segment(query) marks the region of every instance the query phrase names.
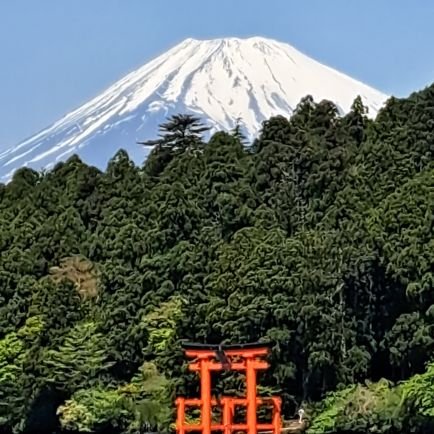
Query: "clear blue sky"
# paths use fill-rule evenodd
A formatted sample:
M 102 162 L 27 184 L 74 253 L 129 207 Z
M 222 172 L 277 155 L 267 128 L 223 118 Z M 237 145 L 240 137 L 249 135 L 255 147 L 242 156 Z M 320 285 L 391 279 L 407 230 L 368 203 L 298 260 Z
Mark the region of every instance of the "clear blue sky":
M 401 96 L 434 82 L 434 0 L 0 0 L 0 149 L 13 144 L 44 127 L 87 100 L 124 75 L 187 37 L 208 38 L 227 36 L 245 37 L 255 35 L 270 37 L 289 43 L 308 55 L 386 92 Z

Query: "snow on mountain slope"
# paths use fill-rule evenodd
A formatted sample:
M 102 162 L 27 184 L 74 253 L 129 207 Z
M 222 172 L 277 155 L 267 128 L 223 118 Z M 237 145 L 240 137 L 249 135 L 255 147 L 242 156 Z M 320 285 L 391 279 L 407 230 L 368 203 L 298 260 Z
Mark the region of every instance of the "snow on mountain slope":
M 125 148 L 135 162 L 142 163 L 149 151 L 135 142 L 156 137 L 158 127 L 169 115 L 179 113 L 195 113 L 215 129 L 231 129 L 236 119 L 241 118 L 246 133 L 251 138 L 257 133 L 263 120 L 279 113 L 289 117 L 301 98 L 309 94 L 317 101 L 324 99 L 332 100 L 342 112 L 347 112 L 356 96 L 361 96 L 371 116 L 375 115 L 386 99 L 386 95 L 313 60 L 287 44 L 259 37 L 246 39 L 230 38 L 203 41 L 188 39 L 121 79 L 98 96 L 32 137 L 0 153 L 0 182 L 7 182 L 17 168 L 25 166 L 39 170 L 43 168 L 48 169 L 76 152 L 87 163 L 103 168 L 118 149 Z

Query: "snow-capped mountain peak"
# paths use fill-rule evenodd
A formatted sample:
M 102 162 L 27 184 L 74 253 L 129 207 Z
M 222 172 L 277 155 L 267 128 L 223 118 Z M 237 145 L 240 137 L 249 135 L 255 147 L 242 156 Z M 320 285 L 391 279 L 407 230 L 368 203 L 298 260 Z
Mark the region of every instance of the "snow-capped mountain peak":
M 263 120 L 278 114 L 289 116 L 303 97 L 309 94 L 317 101 L 324 99 L 332 100 L 343 113 L 348 111 L 356 96 L 360 95 L 373 117 L 387 98 L 384 94 L 312 59 L 287 44 L 260 37 L 253 37 L 248 39 L 228 38 L 205 40 L 187 39 L 153 60 L 122 78 L 102 93 L 42 131 L 17 145 L 0 153 L 0 182 L 7 182 L 18 167 L 26 166 L 38 169 L 48 169 L 76 152 L 88 163 L 104 168 L 107 162 L 119 148 L 125 148 L 136 163 L 142 163 L 149 151 L 135 142 L 155 137 L 159 124 L 172 114 L 181 113 L 195 113 L 214 129 L 232 129 L 236 120 L 240 118 L 247 134 L 251 138 L 257 134 Z

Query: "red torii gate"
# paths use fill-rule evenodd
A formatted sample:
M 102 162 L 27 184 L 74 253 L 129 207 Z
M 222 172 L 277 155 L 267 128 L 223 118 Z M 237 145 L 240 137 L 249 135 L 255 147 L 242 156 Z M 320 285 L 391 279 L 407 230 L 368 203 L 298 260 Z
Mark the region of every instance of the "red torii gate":
M 267 369 L 270 365 L 263 359 L 269 352 L 269 347 L 263 344 L 256 343 L 240 345 L 215 345 L 187 344 L 183 345 L 186 357 L 193 359 L 189 365 L 189 369 L 199 373 L 201 394 L 200 399 L 187 399 L 179 396 L 176 401 L 177 409 L 177 419 L 176 426 L 177 434 L 187 434 L 195 431 L 204 434 L 211 434 L 215 431 L 230 434 L 241 431 L 247 434 L 256 434 L 260 431 L 268 431 L 272 434 L 280 434 L 281 428 L 281 397 L 257 398 L 257 371 Z M 225 396 L 217 400 L 211 398 L 211 373 L 224 370 L 241 371 L 246 374 L 246 397 L 242 398 Z M 257 423 L 257 408 L 262 405 L 271 406 L 273 410 L 271 423 Z M 199 424 L 188 424 L 185 420 L 185 412 L 187 407 L 201 407 L 201 419 Z M 235 406 L 247 408 L 247 418 L 246 423 L 234 424 Z M 212 423 L 212 407 L 220 407 L 222 411 L 222 418 L 221 423 Z

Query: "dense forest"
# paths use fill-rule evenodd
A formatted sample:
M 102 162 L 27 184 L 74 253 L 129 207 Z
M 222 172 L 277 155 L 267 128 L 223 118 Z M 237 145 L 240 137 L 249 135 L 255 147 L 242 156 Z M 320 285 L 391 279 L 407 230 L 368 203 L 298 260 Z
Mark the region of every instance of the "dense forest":
M 160 129 L 151 154 L 142 167 L 135 166 L 123 150 L 114 155 L 104 172 L 83 163 L 76 155 L 44 174 L 25 168 L 16 172 L 11 182 L 0 187 L 0 433 L 141 433 L 150 430 L 166 431 L 173 428 L 175 395 L 198 393 L 195 376 L 187 372 L 180 342 L 233 343 L 264 341 L 271 342 L 271 369 L 261 377 L 261 393 L 281 394 L 285 419 L 292 419 L 301 405 L 305 409 L 309 434 L 336 433 L 434 433 L 434 85 L 405 99 L 390 98 L 375 120 L 369 119 L 360 98 L 355 99 L 351 112 L 342 117 L 333 103 L 303 98 L 291 118 L 275 117 L 265 121 L 255 142 L 246 144 L 241 123 L 231 132 L 217 132 L 210 137 L 198 118 L 186 115 L 172 116 Z M 225 375 L 215 393 L 241 393 L 238 376 Z

